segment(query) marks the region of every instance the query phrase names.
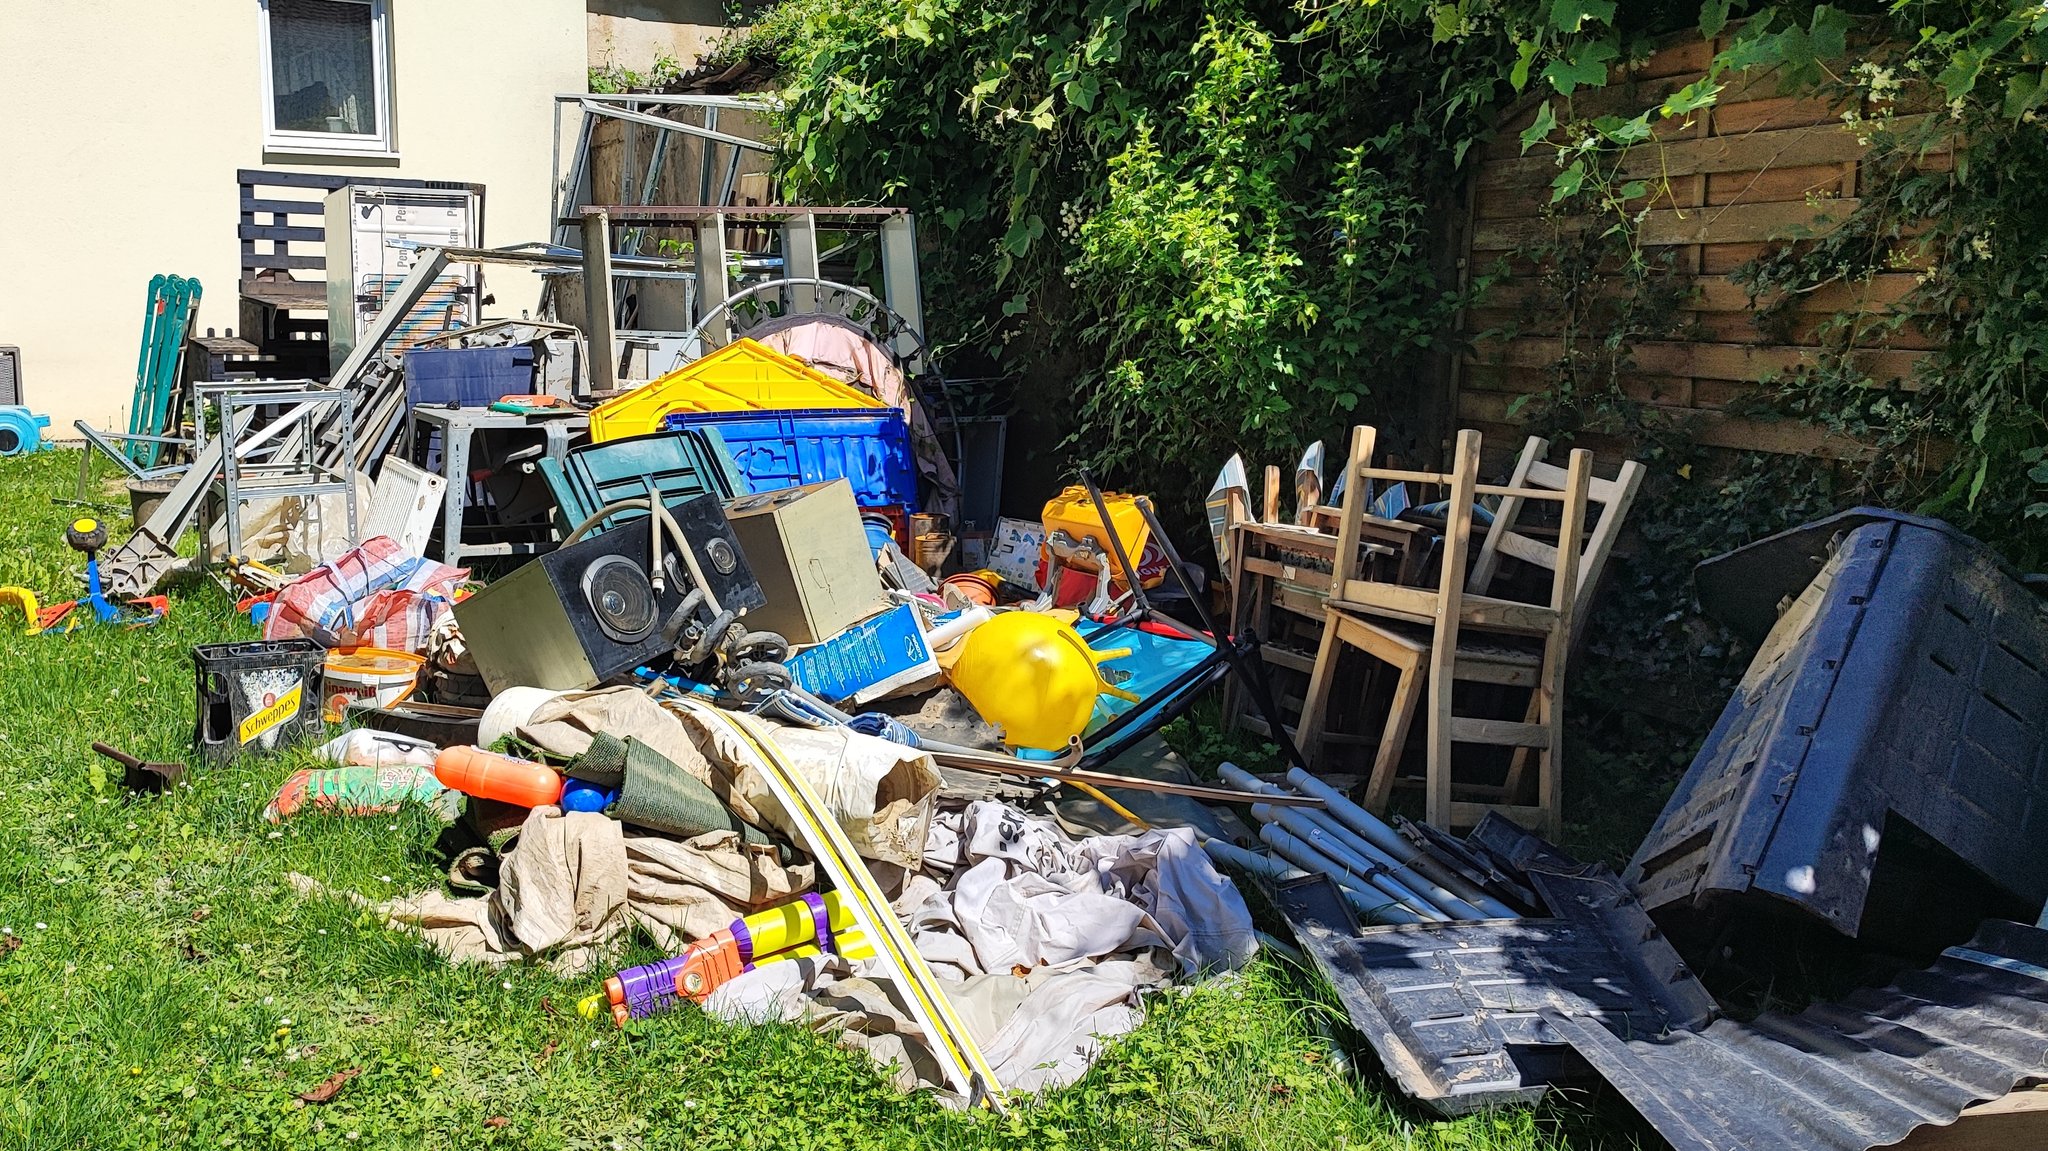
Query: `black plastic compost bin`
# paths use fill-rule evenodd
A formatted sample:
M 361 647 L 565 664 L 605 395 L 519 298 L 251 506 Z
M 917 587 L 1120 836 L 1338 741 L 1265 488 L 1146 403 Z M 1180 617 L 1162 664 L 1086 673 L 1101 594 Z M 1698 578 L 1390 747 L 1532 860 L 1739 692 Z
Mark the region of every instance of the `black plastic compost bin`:
M 1910 849 L 1960 861 L 1952 889 L 1984 884 L 2034 910 L 2048 897 L 2048 779 L 2044 779 L 2044 722 L 2048 722 L 2048 609 L 1981 544 L 1942 522 L 1862 507 L 1710 560 L 1697 572 L 1702 605 L 1761 645 L 1745 677 L 1658 820 L 1635 854 L 1628 873 L 1646 907 L 1670 930 L 1703 935 L 1739 906 L 1809 917 L 1849 937 L 1860 935 L 1889 828 L 1898 856 Z M 1948 879 L 1916 892 L 1917 915 L 1938 914 Z

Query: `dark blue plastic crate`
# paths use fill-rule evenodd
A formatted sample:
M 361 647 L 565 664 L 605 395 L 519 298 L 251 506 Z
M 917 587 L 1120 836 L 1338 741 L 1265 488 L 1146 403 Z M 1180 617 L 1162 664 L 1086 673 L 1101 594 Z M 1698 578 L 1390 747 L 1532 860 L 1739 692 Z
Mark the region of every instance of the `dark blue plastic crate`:
M 755 493 L 844 478 L 851 483 L 857 503 L 864 507 L 899 505 L 915 509 L 917 475 L 904 413 L 900 408 L 758 410 L 708 413 L 674 412 L 664 418 L 665 429 L 701 435 L 723 450 Z
M 407 410 L 420 404 L 486 407 L 505 395 L 532 395 L 534 384 L 534 349 L 529 345 L 499 347 L 450 349 L 417 349 L 407 352 L 404 359 Z

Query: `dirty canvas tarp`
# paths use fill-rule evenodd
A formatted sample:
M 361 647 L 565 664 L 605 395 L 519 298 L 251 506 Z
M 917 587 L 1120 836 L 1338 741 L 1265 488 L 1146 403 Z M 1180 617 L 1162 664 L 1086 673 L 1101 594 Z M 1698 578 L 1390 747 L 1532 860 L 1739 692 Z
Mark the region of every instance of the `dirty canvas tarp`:
M 516 728 L 517 735 L 554 756 L 573 759 L 589 750 L 593 731 L 634 740 L 653 748 L 706 786 L 743 822 L 792 836 L 798 831 L 742 748 L 722 744 L 732 738 L 683 713 L 666 709 L 635 688 L 621 687 L 593 691 L 563 693 L 544 703 Z M 864 857 L 909 868 L 917 867 L 941 778 L 930 755 L 888 741 L 850 731 L 777 728 L 774 739 L 797 768 L 818 791 Z
M 376 905 L 392 925 L 417 929 L 430 944 L 454 960 L 496 963 L 542 958 L 560 975 L 591 973 L 612 952 L 628 927 L 639 926 L 660 946 L 672 950 L 727 926 L 734 917 L 788 900 L 813 884 L 810 864 L 782 867 L 771 853 L 746 850 L 734 832 L 713 832 L 686 840 L 637 832 L 601 814 L 533 808 L 511 849 L 503 856 L 498 889 L 483 898 L 455 898 L 436 890 Z
M 1249 913 L 1234 887 L 1214 869 L 1190 832 L 1182 829 L 1074 840 L 1047 820 L 987 800 L 935 818 L 925 849 L 927 869 L 952 872 L 943 883 L 926 873 L 911 877 L 897 903 L 916 941 L 1005 1087 L 1029 1092 L 1077 1080 L 1099 1054 L 1101 1040 L 1128 1032 L 1143 1020 L 1142 994 L 1182 976 L 1237 968 L 1257 950 Z M 718 990 L 705 1008 L 734 1022 L 781 1019 L 839 1033 L 843 1041 L 894 1067 L 898 1083 L 908 1088 L 942 1081 L 924 1036 L 879 965 L 824 958 L 766 965 Z

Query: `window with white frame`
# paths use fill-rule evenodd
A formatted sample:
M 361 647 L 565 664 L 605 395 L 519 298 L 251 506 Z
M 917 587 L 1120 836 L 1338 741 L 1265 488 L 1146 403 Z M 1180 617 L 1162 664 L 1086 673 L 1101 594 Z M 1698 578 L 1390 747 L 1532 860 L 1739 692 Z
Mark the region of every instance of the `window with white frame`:
M 261 11 L 265 108 L 266 148 L 275 151 L 390 154 L 396 150 L 391 121 L 391 92 L 386 0 L 259 0 Z

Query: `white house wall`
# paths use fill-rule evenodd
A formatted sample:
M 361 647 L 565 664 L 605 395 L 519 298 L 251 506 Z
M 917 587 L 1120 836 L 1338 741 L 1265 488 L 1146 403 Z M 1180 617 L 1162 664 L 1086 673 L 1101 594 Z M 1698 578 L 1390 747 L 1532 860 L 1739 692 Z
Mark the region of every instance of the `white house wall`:
M 258 0 L 170 4 L 157 0 L 4 0 L 0 8 L 0 242 L 0 344 L 21 346 L 23 387 L 29 406 L 53 415 L 53 432 L 69 435 L 72 418 L 126 428 L 148 281 L 157 272 L 199 277 L 204 289 L 199 327 L 237 328 L 240 266 L 238 169 L 250 168 L 473 182 L 486 186 L 484 242 L 494 245 L 547 239 L 553 94 L 584 88 L 587 34 L 584 0 L 389 0 L 398 161 L 266 154 Z M 531 275 L 495 270 L 489 275 L 487 316 L 516 315 L 534 305 L 539 287 Z

